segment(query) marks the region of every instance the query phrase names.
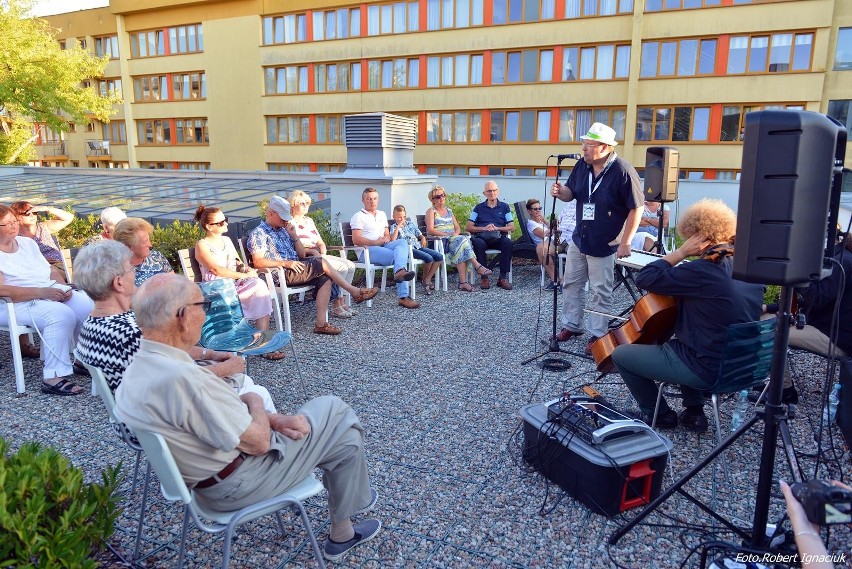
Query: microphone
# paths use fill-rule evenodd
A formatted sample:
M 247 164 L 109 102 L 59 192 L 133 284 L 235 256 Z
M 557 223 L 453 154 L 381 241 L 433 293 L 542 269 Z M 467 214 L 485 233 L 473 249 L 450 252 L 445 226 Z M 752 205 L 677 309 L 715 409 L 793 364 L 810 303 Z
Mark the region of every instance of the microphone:
M 573 153 L 575 154 L 566 154 L 550 155 L 551 158 L 557 158 L 557 162 L 561 162 L 566 159 L 580 160 L 583 157 L 579 154 Z

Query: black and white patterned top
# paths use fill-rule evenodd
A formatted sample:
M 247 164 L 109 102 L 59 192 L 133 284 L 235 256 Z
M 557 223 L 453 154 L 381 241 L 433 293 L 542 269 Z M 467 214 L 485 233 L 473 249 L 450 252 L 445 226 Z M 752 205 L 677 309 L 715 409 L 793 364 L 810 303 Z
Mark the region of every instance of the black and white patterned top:
M 102 370 L 113 394 L 121 382 L 124 371 L 129 365 L 140 346 L 141 332 L 136 322 L 132 310 L 115 315 L 100 317 L 89 316 L 86 320 L 79 336 L 77 347 L 78 356 L 84 363 L 97 367 Z

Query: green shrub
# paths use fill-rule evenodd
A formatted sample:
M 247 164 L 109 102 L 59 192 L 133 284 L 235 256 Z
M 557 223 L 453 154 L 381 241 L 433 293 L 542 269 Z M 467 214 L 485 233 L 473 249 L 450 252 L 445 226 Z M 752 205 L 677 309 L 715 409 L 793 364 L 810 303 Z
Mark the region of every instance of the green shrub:
M 120 512 L 115 494 L 119 481 L 120 464 L 101 473 L 102 483 L 83 483 L 83 471 L 72 466 L 67 459 L 56 450 L 33 442 L 25 443 L 15 454 L 9 454 L 9 445 L 0 437 L 0 533 L 4 536 L 0 541 L 0 566 L 92 568 L 99 566 L 92 556 L 96 549 L 100 549 L 113 532 L 113 525 Z
M 205 236 L 205 232 L 194 222 L 183 222 L 176 220 L 171 224 L 164 226 L 156 225 L 151 237 L 152 247 L 161 253 L 168 259 L 174 270 L 180 272 L 180 265 L 178 255 L 178 250 L 194 247 L 198 240 Z
M 74 220 L 65 228 L 58 232 L 56 236 L 61 248 L 79 248 L 85 245 L 90 239 L 98 234 L 97 225 L 101 219 L 92 213 L 85 217 L 79 217 L 75 216 Z

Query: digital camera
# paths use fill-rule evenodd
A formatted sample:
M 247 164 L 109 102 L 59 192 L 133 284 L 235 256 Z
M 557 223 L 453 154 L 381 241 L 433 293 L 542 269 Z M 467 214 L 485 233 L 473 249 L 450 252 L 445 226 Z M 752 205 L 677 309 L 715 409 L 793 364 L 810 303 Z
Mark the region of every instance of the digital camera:
M 809 520 L 813 523 L 820 525 L 852 523 L 852 491 L 818 480 L 813 480 L 806 482 L 799 482 L 791 485 L 791 489 L 795 497 L 802 505 Z

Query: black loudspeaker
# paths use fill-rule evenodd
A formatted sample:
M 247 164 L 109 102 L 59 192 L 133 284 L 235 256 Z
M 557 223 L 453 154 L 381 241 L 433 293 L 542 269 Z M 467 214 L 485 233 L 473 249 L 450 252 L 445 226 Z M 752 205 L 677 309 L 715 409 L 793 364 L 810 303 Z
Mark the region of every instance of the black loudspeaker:
M 787 285 L 803 284 L 820 277 L 821 272 L 832 186 L 835 178 L 837 157 L 845 154 L 846 130 L 835 121 L 813 111 L 765 110 L 746 114 L 733 275 L 737 279 L 753 283 Z
M 852 448 L 852 360 L 845 360 L 841 362 L 840 377 L 841 390 L 840 391 L 840 401 L 837 412 L 836 420 L 845 439 L 847 444 Z
M 646 152 L 645 174 L 644 181 L 645 188 L 644 192 L 645 200 L 655 202 L 672 202 L 678 200 L 679 158 L 679 152 L 676 148 L 667 146 L 649 147 Z

